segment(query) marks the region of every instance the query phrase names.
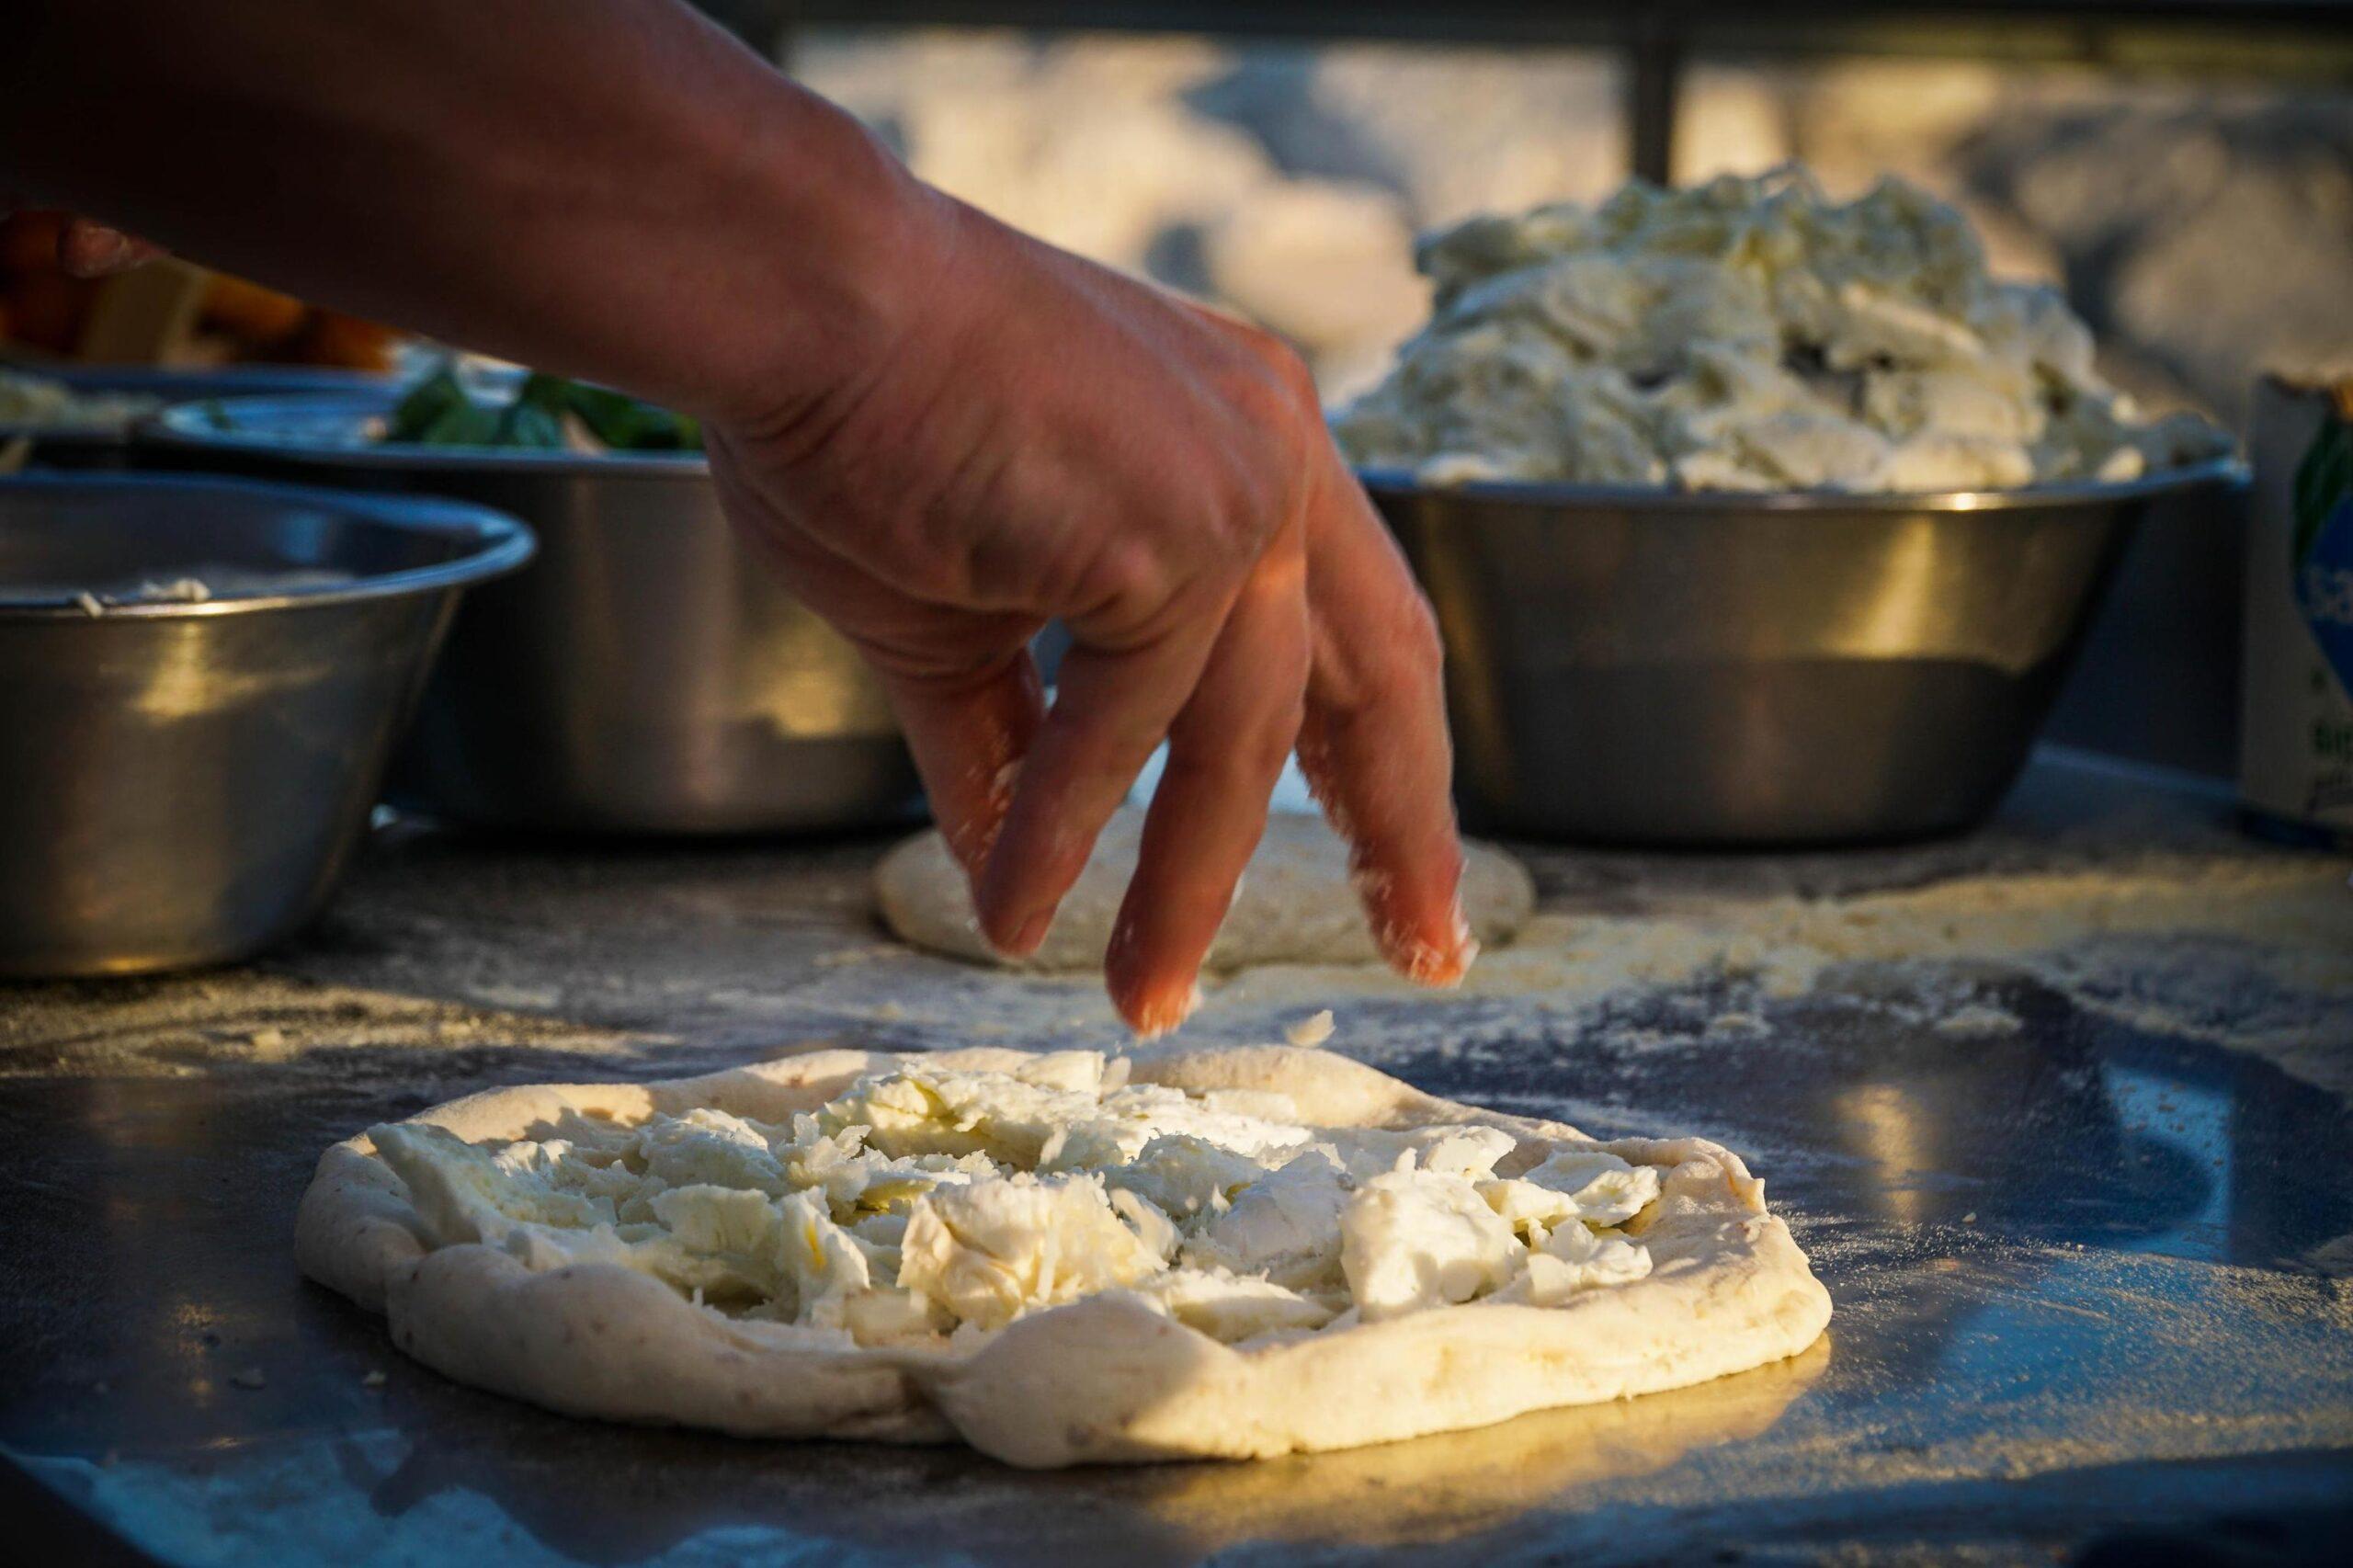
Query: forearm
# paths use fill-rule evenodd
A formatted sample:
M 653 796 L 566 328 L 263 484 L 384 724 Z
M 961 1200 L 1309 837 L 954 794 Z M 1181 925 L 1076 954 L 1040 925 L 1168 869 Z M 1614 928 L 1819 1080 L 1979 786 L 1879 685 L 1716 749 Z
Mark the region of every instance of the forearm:
M 887 340 L 898 294 L 922 290 L 906 260 L 926 206 L 912 180 L 852 122 L 672 0 L 60 0 L 40 6 L 0 57 L 0 183 L 121 225 L 190 256 L 342 308 L 564 372 L 598 378 L 705 415 L 766 417 L 826 390 L 818 382 Z

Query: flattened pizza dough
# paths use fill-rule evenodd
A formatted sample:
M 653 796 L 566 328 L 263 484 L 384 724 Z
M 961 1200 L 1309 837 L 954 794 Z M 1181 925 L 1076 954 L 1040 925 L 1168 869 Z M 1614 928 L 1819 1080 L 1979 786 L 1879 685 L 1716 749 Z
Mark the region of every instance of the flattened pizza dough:
M 982 1050 L 902 1058 L 834 1050 L 665 1084 L 520 1086 L 476 1095 L 330 1148 L 300 1207 L 296 1254 L 306 1274 L 386 1317 L 397 1346 L 452 1378 L 577 1415 L 713 1428 L 749 1437 L 962 1441 L 1019 1466 L 1272 1456 L 1383 1442 L 1699 1382 L 1798 1354 L 1825 1327 L 1830 1300 L 1737 1155 L 1702 1140 L 1595 1142 L 1566 1127 L 1438 1100 L 1371 1069 L 1317 1050 L 1154 1050 L 1129 1058 Z
M 1380 959 L 1348 877 L 1346 846 L 1318 815 L 1279 811 L 1273 814 L 1204 966 L 1221 973 L 1261 963 L 1372 963 Z M 912 944 L 972 961 L 1009 964 L 981 936 L 966 881 L 937 830 L 924 832 L 891 851 L 876 869 L 877 893 L 883 916 L 893 932 Z M 1138 855 L 1144 811 L 1131 804 L 1116 812 L 1038 953 L 1016 967 L 1055 971 L 1098 970 Z M 1491 845 L 1468 843 L 1461 889 L 1465 915 L 1482 943 L 1495 943 L 1517 932 L 1534 904 L 1534 886 L 1516 858 Z

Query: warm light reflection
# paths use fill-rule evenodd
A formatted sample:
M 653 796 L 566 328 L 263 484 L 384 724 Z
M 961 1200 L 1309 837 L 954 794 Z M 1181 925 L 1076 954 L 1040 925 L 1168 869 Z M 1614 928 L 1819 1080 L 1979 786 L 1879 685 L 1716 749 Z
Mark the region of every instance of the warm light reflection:
M 143 652 L 145 679 L 132 700 L 136 712 L 151 720 L 166 721 L 187 719 L 267 699 L 273 693 L 310 687 L 329 672 L 314 665 L 290 663 L 293 655 L 283 650 L 274 654 L 267 669 L 238 669 L 222 656 L 224 641 L 218 628 L 200 618 L 188 618 L 154 625 L 153 644 Z
M 781 737 L 820 739 L 892 735 L 896 725 L 880 686 L 857 665 L 856 656 L 835 633 L 813 616 L 798 614 L 787 623 L 769 627 L 761 641 L 746 652 L 745 679 L 752 710 L 766 718 Z
M 1842 1090 L 1831 1103 L 1851 1142 L 1872 1164 L 1891 1216 L 1908 1226 L 1923 1222 L 1927 1204 L 1915 1181 L 1917 1175 L 1932 1167 L 1928 1113 L 1908 1091 L 1891 1084 L 1870 1084 Z
M 1944 531 L 1932 518 L 1908 518 L 1880 552 L 1871 577 L 1871 596 L 1856 607 L 1848 623 L 1830 639 L 1840 652 L 1858 656 L 1910 657 L 1940 645 L 1933 629 L 1952 591 L 1954 578 L 1938 546 Z
M 1689 1388 L 1598 1404 L 1540 1412 L 1491 1426 L 1333 1453 L 1258 1461 L 1159 1467 L 1135 1477 L 1145 1511 L 1206 1551 L 1267 1539 L 1381 1544 L 1441 1541 L 1520 1516 L 1533 1505 L 1566 1501 L 1580 1487 L 1658 1471 L 1699 1450 L 1757 1437 L 1774 1426 L 1823 1371 L 1833 1351 L 1828 1335 L 1794 1358 Z

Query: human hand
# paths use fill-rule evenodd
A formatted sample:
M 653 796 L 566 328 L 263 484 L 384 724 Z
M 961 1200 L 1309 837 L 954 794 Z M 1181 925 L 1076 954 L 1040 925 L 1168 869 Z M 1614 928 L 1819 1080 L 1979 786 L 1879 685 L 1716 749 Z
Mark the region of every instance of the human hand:
M 1196 973 L 1264 826 L 1269 792 L 1294 745 L 1320 802 L 1345 838 L 1376 940 L 1392 965 L 1426 984 L 1457 982 L 1476 951 L 1456 898 L 1460 869 L 1436 627 L 1400 553 L 1332 446 L 1306 369 L 1271 336 L 1046 245 L 919 187 L 917 241 L 894 256 L 907 303 L 870 358 L 817 392 L 710 427 L 714 473 L 733 517 L 775 552 L 797 591 L 873 662 L 892 696 L 947 842 L 970 876 L 984 933 L 1008 954 L 1033 952 L 1109 815 L 1164 737 L 1171 750 L 1107 959 L 1107 982 L 1124 1018 L 1147 1036 L 1175 1028 L 1193 1007 Z M 1062 619 L 1074 637 L 1050 711 L 1027 648 L 1046 619 Z

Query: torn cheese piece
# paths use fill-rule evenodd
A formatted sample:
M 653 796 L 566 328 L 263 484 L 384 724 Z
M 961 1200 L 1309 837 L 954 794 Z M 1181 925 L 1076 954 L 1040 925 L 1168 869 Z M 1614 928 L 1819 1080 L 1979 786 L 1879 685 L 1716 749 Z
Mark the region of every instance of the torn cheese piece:
M 1472 1300 L 1508 1282 L 1528 1256 L 1509 1228 L 1465 1178 L 1404 1167 L 1367 1182 L 1340 1216 L 1342 1267 L 1353 1302 L 1366 1323 Z

